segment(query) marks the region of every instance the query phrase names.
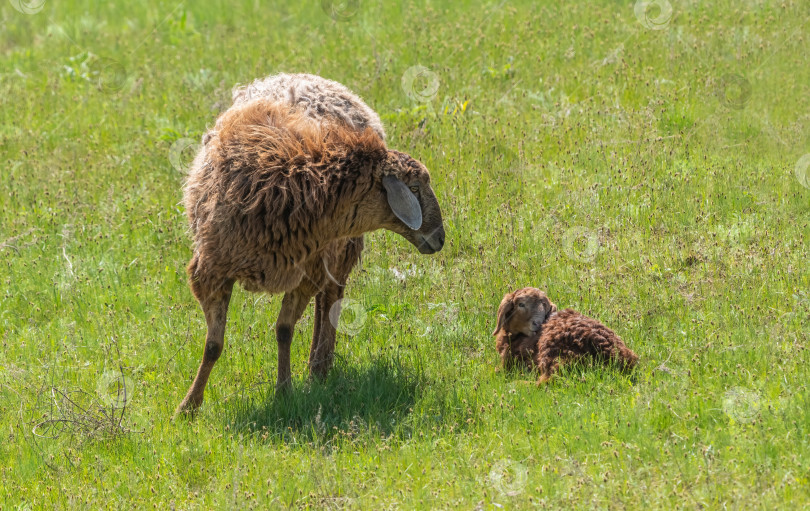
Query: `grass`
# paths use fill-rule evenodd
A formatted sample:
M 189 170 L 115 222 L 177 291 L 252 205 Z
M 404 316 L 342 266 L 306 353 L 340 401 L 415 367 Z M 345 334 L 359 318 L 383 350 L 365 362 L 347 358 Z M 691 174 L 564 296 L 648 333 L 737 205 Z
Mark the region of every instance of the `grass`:
M 0 508 L 424 508 L 785 508 L 810 506 L 810 380 L 807 157 L 810 150 L 810 46 L 807 35 L 810 5 L 800 0 L 678 1 L 637 18 L 632 2 L 350 2 L 331 19 L 319 2 L 95 2 L 49 2 L 30 15 L 18 1 L 0 4 L 0 282 L 0 432 Z M 273 395 L 276 353 L 273 326 L 281 299 L 236 291 L 231 303 L 226 345 L 195 423 L 171 423 L 170 416 L 190 383 L 202 352 L 204 319 L 185 282 L 190 246 L 181 200 L 182 168 L 205 129 L 228 104 L 230 87 L 278 71 L 306 71 L 336 79 L 361 94 L 384 119 L 392 147 L 407 151 L 428 165 L 443 210 L 449 242 L 440 254 L 423 257 L 393 233 L 374 232 L 348 290 L 358 327 L 339 335 L 336 367 L 323 384 L 305 380 L 313 309 L 299 323 L 293 346 L 294 393 L 281 399 Z M 497 372 L 492 320 L 503 292 L 529 284 L 544 288 L 558 305 L 578 309 L 611 325 L 642 358 L 634 378 L 599 368 L 572 368 L 545 389 L 526 384 L 530 375 Z M 55 408 L 55 387 L 90 399 L 74 405 L 123 412 L 123 421 L 97 433 L 69 428 L 54 438 L 37 437 L 32 425 L 81 408 Z

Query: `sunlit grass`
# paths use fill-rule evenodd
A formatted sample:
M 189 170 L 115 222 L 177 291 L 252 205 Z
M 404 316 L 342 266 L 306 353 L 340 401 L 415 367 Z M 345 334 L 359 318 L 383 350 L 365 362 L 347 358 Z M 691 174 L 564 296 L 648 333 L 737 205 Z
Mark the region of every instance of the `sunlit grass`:
M 320 2 L 288 3 L 229 2 L 163 3 L 45 2 L 39 13 L 22 14 L 11 1 L 0 5 L 0 280 L 0 423 L 1 507 L 243 508 L 579 508 L 801 508 L 810 501 L 807 341 L 810 321 L 806 168 L 799 163 L 810 150 L 810 78 L 807 3 L 752 1 L 671 2 L 672 16 L 656 31 L 637 18 L 632 3 L 474 2 L 359 3 L 359 9 L 326 13 Z M 192 378 L 202 351 L 205 321 L 187 286 L 184 268 L 191 253 L 180 189 L 190 149 L 228 104 L 231 86 L 278 71 L 312 72 L 340 81 L 361 94 L 385 121 L 390 144 L 426 163 L 444 212 L 448 243 L 440 255 L 422 256 L 395 234 L 374 232 L 346 294 L 365 314 L 357 334 L 339 334 L 336 367 L 324 383 L 308 382 L 306 369 L 313 310 L 301 319 L 293 346 L 294 393 L 281 399 L 273 395 L 276 350 L 273 327 L 280 300 L 237 290 L 231 303 L 225 351 L 214 372 L 201 414 L 193 424 L 169 421 Z M 546 388 L 535 388 L 532 375 L 498 372 L 491 330 L 502 293 L 527 284 L 544 288 L 556 303 L 595 316 L 616 330 L 642 359 L 633 377 L 600 368 L 572 368 Z M 31 428 L 48 410 L 48 384 L 108 395 L 110 374 L 123 370 L 131 387 L 126 413 L 130 433 L 89 439 L 35 437 Z

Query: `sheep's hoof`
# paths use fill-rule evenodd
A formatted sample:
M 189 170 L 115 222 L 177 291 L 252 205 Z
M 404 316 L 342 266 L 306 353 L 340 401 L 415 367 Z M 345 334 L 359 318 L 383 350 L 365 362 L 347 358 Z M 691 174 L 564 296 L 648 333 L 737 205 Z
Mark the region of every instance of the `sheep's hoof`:
M 319 370 L 310 370 L 309 377 L 309 381 L 321 383 L 326 380 L 327 373 Z
M 322 359 L 313 361 L 309 365 L 309 379 L 312 381 L 321 381 L 325 380 L 329 371 L 331 367 L 331 363 L 325 360 Z
M 277 382 L 275 390 L 277 396 L 290 394 L 292 390 L 292 381 L 289 379 Z
M 180 418 L 194 419 L 199 408 L 201 404 L 201 401 L 196 403 L 186 397 L 180 404 L 177 408 L 175 412 L 173 418 L 173 422 Z
M 179 409 L 175 411 L 175 412 L 172 418 L 172 422 L 176 422 L 180 420 L 194 420 L 196 416 L 196 410 L 183 410 Z

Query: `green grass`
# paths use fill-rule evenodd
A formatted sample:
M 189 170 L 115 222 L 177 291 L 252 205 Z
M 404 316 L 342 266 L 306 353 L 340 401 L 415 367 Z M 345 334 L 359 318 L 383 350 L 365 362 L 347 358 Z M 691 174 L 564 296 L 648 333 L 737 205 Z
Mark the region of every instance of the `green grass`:
M 9 2 L 0 3 L 0 339 L 0 508 L 10 508 L 416 508 L 800 508 L 810 506 L 810 460 L 808 200 L 800 158 L 810 152 L 810 4 L 802 0 L 672 1 L 672 19 L 659 30 L 648 29 L 634 15 L 633 2 L 364 2 L 346 21 L 333 21 L 316 2 L 46 2 L 39 13 L 22 14 Z M 273 395 L 276 350 L 273 327 L 281 299 L 237 291 L 231 303 L 225 351 L 213 374 L 201 415 L 192 423 L 169 421 L 198 367 L 205 322 L 184 277 L 191 250 L 181 198 L 185 139 L 196 141 L 226 106 L 233 85 L 278 71 L 312 72 L 340 81 L 361 94 L 386 122 L 390 146 L 410 153 L 428 165 L 444 214 L 449 243 L 437 256 L 421 256 L 401 238 L 383 231 L 370 234 L 361 268 L 353 274 L 347 296 L 359 303 L 359 333 L 339 334 L 336 367 L 323 384 L 305 379 L 313 309 L 300 321 L 293 346 L 294 393 L 281 399 Z M 573 307 L 608 323 L 642 358 L 634 377 L 598 368 L 572 368 L 545 389 L 523 383 L 532 376 L 499 372 L 491 330 L 502 293 L 527 285 L 542 287 L 561 307 Z M 70 425 L 55 439 L 34 436 L 33 424 L 60 414 L 51 386 L 108 404 L 121 369 L 132 393 L 121 424 L 132 432 L 87 434 Z M 435 73 L 415 80 L 417 92 L 438 82 L 436 93 L 422 100 L 401 84 L 414 65 Z

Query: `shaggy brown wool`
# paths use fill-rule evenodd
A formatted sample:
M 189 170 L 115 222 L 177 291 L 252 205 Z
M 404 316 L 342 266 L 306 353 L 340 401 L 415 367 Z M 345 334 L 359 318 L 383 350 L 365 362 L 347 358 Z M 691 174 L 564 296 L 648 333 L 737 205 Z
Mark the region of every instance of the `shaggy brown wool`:
M 367 231 L 374 220 L 357 214 L 363 197 L 371 192 L 389 155 L 382 140 L 370 130 L 360 133 L 343 129 L 338 125 L 325 126 L 314 121 L 304 114 L 268 100 L 260 100 L 228 111 L 217 122 L 217 133 L 206 146 L 207 159 L 199 173 L 190 176 L 186 190 L 186 204 L 195 244 L 194 275 L 204 275 L 226 273 L 250 291 L 282 292 L 294 289 L 303 277 L 303 263 L 334 239 L 335 225 L 340 223 L 343 236 L 358 236 Z M 407 168 L 403 176 L 419 179 Z
M 566 309 L 551 316 L 542 326 L 542 332 L 537 345 L 537 352 L 535 356 L 535 364 L 540 374 L 538 384 L 548 381 L 556 371 L 560 364 L 589 357 L 607 364 L 614 364 L 626 371 L 633 369 L 638 361 L 638 356 L 628 348 L 617 334 L 600 322 L 571 309 Z
M 262 97 L 298 107 L 312 117 L 319 119 L 331 118 L 341 122 L 357 131 L 363 131 L 369 126 L 384 140 L 386 136 L 382 123 L 378 115 L 359 97 L 342 84 L 316 75 L 279 73 L 255 81 L 247 85 L 236 88 L 233 92 L 233 104 L 244 103 Z
M 347 277 L 363 249 L 362 233 L 382 228 L 401 234 L 424 254 L 440 251 L 445 240 L 441 214 L 426 167 L 404 153 L 387 149 L 379 135 L 371 127 L 359 132 L 339 119 L 313 117 L 312 113 L 265 97 L 235 105 L 221 115 L 195 160 L 185 188 L 185 202 L 194 241 L 192 259 L 188 266 L 192 291 L 204 310 L 208 329 L 203 358 L 196 379 L 177 411 L 193 411 L 201 404 L 207 379 L 223 348 L 228 305 L 233 284 L 238 281 L 249 291 L 285 292 L 275 331 L 279 347 L 278 388 L 288 388 L 291 380 L 289 354 L 294 326 L 312 297 L 316 295 L 316 325 L 310 357 L 310 373 L 323 377 L 331 365 L 334 347 L 334 327 L 329 320 L 329 309 L 341 298 Z M 405 191 L 419 210 L 419 228 L 410 228 L 392 209 L 391 190 Z

